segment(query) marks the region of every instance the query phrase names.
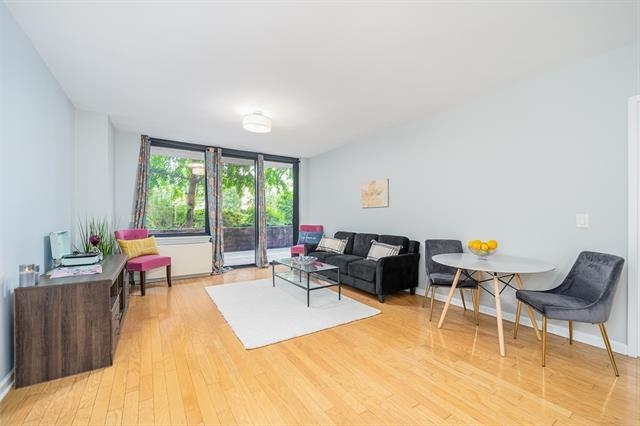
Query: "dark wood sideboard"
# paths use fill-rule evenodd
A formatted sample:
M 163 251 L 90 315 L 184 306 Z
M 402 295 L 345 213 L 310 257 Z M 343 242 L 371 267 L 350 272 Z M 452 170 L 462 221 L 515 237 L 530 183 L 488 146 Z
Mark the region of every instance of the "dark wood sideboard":
M 128 307 L 129 287 L 124 275 L 127 258 L 123 253 L 105 257 L 102 263 L 102 274 L 96 274 L 52 279 L 44 275 L 37 286 L 14 289 L 14 331 L 15 387 L 21 387 L 86 371 L 112 365 L 121 327 Z

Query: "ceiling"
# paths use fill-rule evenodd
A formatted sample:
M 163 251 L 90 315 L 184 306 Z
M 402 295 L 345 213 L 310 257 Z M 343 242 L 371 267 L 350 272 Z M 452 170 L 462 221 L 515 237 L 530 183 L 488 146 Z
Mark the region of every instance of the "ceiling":
M 10 9 L 76 107 L 108 113 L 115 127 L 162 138 L 308 158 L 377 131 L 410 120 L 560 66 L 630 42 L 638 38 L 638 1 L 514 2 L 230 2 L 6 1 Z M 259 109 L 274 120 L 271 134 L 252 134 L 241 129 L 242 115 Z

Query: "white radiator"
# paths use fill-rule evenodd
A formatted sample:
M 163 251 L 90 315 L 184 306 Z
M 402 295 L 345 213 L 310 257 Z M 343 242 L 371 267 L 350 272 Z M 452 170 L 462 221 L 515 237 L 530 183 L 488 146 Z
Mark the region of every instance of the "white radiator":
M 172 244 L 168 244 L 160 242 L 158 248 L 161 255 L 172 256 L 172 277 L 178 278 L 184 276 L 207 274 L 211 273 L 211 254 L 212 252 L 211 243 L 207 242 Z M 151 280 L 158 279 L 165 279 L 166 273 L 165 268 L 158 268 L 147 273 L 147 278 Z M 140 280 L 136 275 L 136 281 Z

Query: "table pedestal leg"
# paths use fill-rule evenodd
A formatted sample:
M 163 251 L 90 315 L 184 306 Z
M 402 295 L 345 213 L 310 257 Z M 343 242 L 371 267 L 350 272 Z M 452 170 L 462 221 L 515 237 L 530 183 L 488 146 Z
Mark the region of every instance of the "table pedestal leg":
M 497 322 L 500 353 L 501 356 L 505 356 L 504 337 L 503 332 L 502 313 L 501 308 L 500 287 L 498 278 L 496 272 L 493 275 L 494 288 L 495 298 L 496 312 Z
M 537 340 L 541 340 L 540 332 L 539 332 L 536 319 L 535 320 L 535 315 L 531 307 L 525 304 L 527 312 L 532 324 Z M 519 289 L 525 289 L 521 279 L 520 274 L 515 274 L 516 282 Z M 518 314 L 515 320 L 519 322 L 519 316 Z M 514 333 L 514 339 L 516 336 Z
M 441 328 L 448 309 L 454 293 L 455 291 L 460 278 L 461 272 L 462 274 L 462 269 L 458 269 L 455 275 L 451 288 L 444 307 L 438 324 L 438 328 Z

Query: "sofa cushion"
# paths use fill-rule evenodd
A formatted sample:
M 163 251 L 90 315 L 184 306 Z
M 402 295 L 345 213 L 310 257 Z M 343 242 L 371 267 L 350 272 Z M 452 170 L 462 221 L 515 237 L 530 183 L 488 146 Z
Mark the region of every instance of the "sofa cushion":
M 408 253 L 409 242 L 410 240 L 406 237 L 401 236 L 385 235 L 380 235 L 378 239 L 379 242 L 392 245 L 401 246 L 403 247 L 399 250 L 399 254 L 404 254 Z
M 367 255 L 371 246 L 373 240 L 377 240 L 379 235 L 375 234 L 363 233 L 359 233 L 354 236 L 354 242 L 352 254 L 358 256 L 365 258 Z
M 398 254 L 402 246 L 397 245 L 397 246 L 387 244 L 374 241 L 371 246 L 366 258 L 369 260 L 377 261 L 379 259 L 383 257 L 394 256 Z
M 348 265 L 352 262 L 364 259 L 360 256 L 350 255 L 338 255 L 327 258 L 325 263 L 340 267 L 339 268 L 341 274 L 348 274 Z
M 377 262 L 370 260 L 364 259 L 349 263 L 348 268 L 348 274 L 353 277 L 370 282 L 374 281 L 376 273 Z
M 343 254 L 347 244 L 348 240 L 346 239 L 332 238 L 323 236 L 318 244 L 317 249 L 319 251 L 332 252 L 338 254 Z
M 337 256 L 338 254 L 330 252 L 320 251 L 315 251 L 307 254 L 308 256 L 312 256 L 317 258 L 320 262 L 326 263 L 326 259 L 333 256 Z
M 347 239 L 348 241 L 344 251 L 344 254 L 353 254 L 353 245 L 355 233 L 351 232 L 339 231 L 334 234 L 334 238 L 343 239 Z

